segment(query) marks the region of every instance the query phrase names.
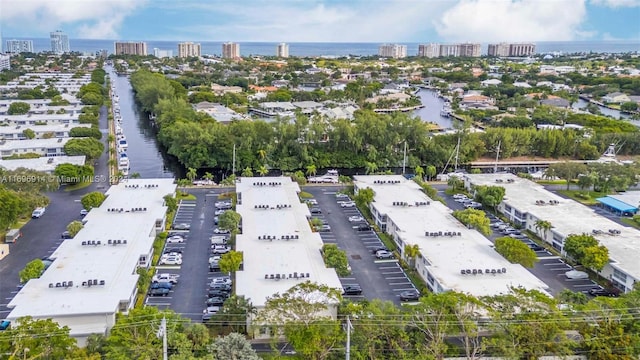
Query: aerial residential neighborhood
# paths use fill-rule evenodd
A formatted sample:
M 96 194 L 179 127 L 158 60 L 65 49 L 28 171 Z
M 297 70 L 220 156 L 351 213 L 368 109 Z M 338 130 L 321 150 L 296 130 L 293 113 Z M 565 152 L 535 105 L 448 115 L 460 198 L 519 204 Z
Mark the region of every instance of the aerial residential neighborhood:
M 90 40 L 79 38 L 77 27 L 51 29 L 48 39 L 9 23 L 10 36 L 0 42 L 0 309 L 0 359 L 350 359 L 634 359 L 640 356 L 636 314 L 640 277 L 640 54 L 636 43 L 606 41 L 562 42 L 473 33 L 462 43 L 449 25 L 453 13 L 446 13 L 438 31 L 406 41 L 392 28 L 376 42 L 304 42 L 283 32 L 272 42 L 241 41 L 223 31 L 224 41 L 202 41 L 179 30 L 180 42 L 135 36 L 132 30 Z M 217 11 L 195 2 L 184 7 L 200 6 L 203 13 Z M 260 21 L 283 16 L 264 11 Z M 372 3 L 371 12 L 388 14 Z M 334 31 L 317 31 L 330 39 Z M 82 32 L 98 31 L 84 24 Z

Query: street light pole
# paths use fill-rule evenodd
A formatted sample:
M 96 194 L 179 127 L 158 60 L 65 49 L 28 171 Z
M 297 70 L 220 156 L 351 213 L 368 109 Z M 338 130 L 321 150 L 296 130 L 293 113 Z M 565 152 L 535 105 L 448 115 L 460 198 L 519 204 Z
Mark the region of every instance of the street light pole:
M 350 356 L 351 332 L 352 327 L 349 316 L 347 316 L 346 319 L 347 332 L 346 347 L 345 358 L 346 360 L 350 360 Z

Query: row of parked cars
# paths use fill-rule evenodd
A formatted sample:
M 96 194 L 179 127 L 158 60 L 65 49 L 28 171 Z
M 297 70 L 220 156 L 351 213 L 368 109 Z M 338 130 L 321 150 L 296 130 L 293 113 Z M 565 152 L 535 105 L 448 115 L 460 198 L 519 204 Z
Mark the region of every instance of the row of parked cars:
M 453 194 L 454 201 L 461 203 L 466 208 L 470 208 L 481 209 L 483 205 L 479 203 L 470 198 L 469 198 L 464 194 L 455 194 L 454 196 Z
M 170 292 L 173 288 L 178 282 L 179 274 L 160 273 L 162 274 L 156 274 L 152 279 L 152 283 L 149 290 L 149 296 L 168 296 Z
M 528 247 L 534 251 L 541 251 L 545 249 L 531 240 L 528 236 L 524 234 L 519 230 L 514 228 L 509 224 L 504 222 L 498 218 L 494 215 L 488 214 L 491 223 L 490 225 L 493 230 L 502 234 L 519 240 L 526 244 Z

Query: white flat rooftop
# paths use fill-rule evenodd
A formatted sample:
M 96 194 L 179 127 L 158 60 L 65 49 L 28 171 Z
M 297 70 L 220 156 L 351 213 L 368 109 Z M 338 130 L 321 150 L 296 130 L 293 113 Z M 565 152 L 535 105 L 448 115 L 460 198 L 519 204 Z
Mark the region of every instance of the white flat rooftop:
M 73 121 L 78 121 L 79 113 L 73 114 L 66 113 L 64 114 L 36 114 L 14 115 L 0 115 L 0 122 L 16 122 L 23 121 L 27 122 L 36 121 L 44 122 L 53 121 L 60 121 L 64 120 Z
M 21 149 L 35 149 L 40 148 L 44 149 L 59 148 L 63 148 L 66 143 L 73 138 L 50 138 L 48 139 L 36 139 L 14 140 L 8 140 L 0 141 L 0 151 L 14 150 Z
M 59 164 L 64 164 L 66 163 L 76 165 L 85 165 L 86 156 L 65 156 L 45 157 L 29 159 L 22 159 L 4 160 L 0 159 L 0 168 L 3 168 L 7 170 L 15 170 L 19 168 L 25 168 L 50 173 L 52 173 Z
M 393 222 L 398 229 L 397 233 L 404 244 L 418 245 L 422 256 L 431 264 L 426 266 L 445 290 L 452 290 L 477 296 L 487 296 L 508 293 L 511 287 L 522 287 L 547 293 L 548 286 L 520 265 L 510 263 L 494 250 L 493 245 L 488 239 L 474 229 L 469 229 L 452 216 L 452 211 L 440 202 L 432 200 L 423 192 L 418 184 L 399 175 L 375 175 L 371 176 L 353 176 L 358 189 L 370 187 L 375 193 L 374 206 L 380 214 L 387 214 L 387 226 L 388 230 Z M 462 275 L 461 270 L 481 269 L 483 273 L 488 269 L 502 269 L 506 269 L 506 273 L 491 275 Z M 425 236 L 425 232 L 441 232 L 460 232 L 462 236 Z M 406 202 L 408 206 L 393 206 L 394 202 Z M 416 202 L 429 202 L 429 205 L 415 206 Z M 384 180 L 388 183 L 376 183 Z M 389 183 L 394 181 L 400 183 Z
M 617 194 L 615 195 L 607 195 L 610 197 L 625 203 L 632 206 L 639 207 L 640 201 L 640 191 L 625 191 L 627 192 Z
M 342 290 L 342 286 L 334 269 L 326 267 L 320 253 L 323 243 L 319 234 L 312 232 L 307 218 L 310 214 L 307 205 L 300 202 L 298 196 L 299 186 L 288 177 L 243 177 L 235 184 L 239 199 L 236 210 L 242 216 L 243 232 L 237 236 L 236 250 L 244 253 L 243 271 L 236 272 L 236 293 L 250 299 L 255 307 L 264 307 L 267 298 L 277 293 L 282 293 L 299 283 L 309 281 Z M 274 274 L 284 275 L 285 279 L 264 279 Z M 258 186 L 253 183 L 281 183 L 277 186 Z M 288 240 L 279 239 L 283 235 L 298 236 L 298 239 Z M 257 240 L 264 235 L 276 238 L 278 240 Z M 269 205 L 269 209 L 256 209 L 255 205 Z M 291 205 L 279 210 L 277 205 Z M 299 278 L 288 278 L 296 272 Z M 306 275 L 301 279 L 300 274 Z
M 92 124 L 86 124 L 74 123 L 68 124 L 52 123 L 54 124 L 40 125 L 22 125 L 0 126 L 0 134 L 9 134 L 22 133 L 24 130 L 29 129 L 40 133 L 45 132 L 53 132 L 51 133 L 68 131 L 73 128 L 78 127 L 90 128 Z
M 39 279 L 31 279 L 9 303 L 8 307 L 13 309 L 7 318 L 14 319 L 29 315 L 38 318 L 48 318 L 82 316 L 101 314 L 107 315 L 117 312 L 121 301 L 129 301 L 136 290 L 138 276 L 136 270 L 140 256 L 148 254 L 154 241 L 156 220 L 163 219 L 166 211 L 163 196 L 174 193 L 176 186 L 171 179 L 132 179 L 109 188 L 106 193 L 108 197 L 100 207 L 92 209 L 85 218 L 86 225 L 73 239 L 65 240 L 51 256 L 55 260 Z M 106 285 L 83 286 L 82 283 L 91 279 L 104 280 Z M 127 244 L 115 245 L 108 245 L 108 240 L 127 240 Z M 57 288 L 56 283 L 73 281 L 73 286 Z M 126 212 L 133 207 L 146 207 L 148 211 Z M 82 241 L 100 241 L 101 245 L 82 245 Z M 80 324 L 83 329 L 71 329 L 72 334 L 81 333 L 88 324 Z M 109 212 L 109 208 L 124 208 L 124 212 Z M 53 239 L 59 238 L 60 234 L 51 234 Z M 154 184 L 158 187 L 145 188 L 149 184 Z M 131 185 L 139 185 L 139 188 L 127 188 Z M 57 216 L 48 212 L 43 216 Z
M 468 174 L 464 176 L 474 185 L 496 185 L 503 186 L 506 191 L 504 202 L 521 211 L 531 214 L 539 219 L 549 221 L 553 226 L 551 230 L 564 236 L 583 233 L 592 234 L 592 230 L 602 230 L 605 234 L 593 236 L 609 249 L 609 255 L 614 265 L 635 278 L 640 280 L 640 262 L 637 258 L 640 254 L 640 231 L 630 227 L 623 226 L 598 214 L 590 208 L 570 199 L 566 199 L 546 190 L 543 186 L 511 174 Z M 609 235 L 608 229 L 621 230 L 619 235 Z M 544 200 L 547 205 L 537 205 L 536 201 Z M 549 205 L 549 200 L 556 200 L 558 205 Z M 498 184 L 495 179 L 503 181 Z

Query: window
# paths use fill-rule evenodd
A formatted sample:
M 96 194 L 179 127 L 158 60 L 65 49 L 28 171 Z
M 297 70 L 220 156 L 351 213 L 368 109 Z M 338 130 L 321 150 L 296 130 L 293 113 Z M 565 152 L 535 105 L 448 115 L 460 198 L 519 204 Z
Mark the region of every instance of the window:
M 433 276 L 429 273 L 427 275 L 427 280 L 429 283 L 433 283 L 434 281 L 434 280 Z
M 504 207 L 504 212 L 507 213 L 511 213 L 512 209 L 512 207 L 510 206 L 505 204 Z
M 618 279 L 624 283 L 626 283 L 627 279 L 627 275 L 623 272 L 619 270 L 614 268 L 613 277 L 617 278 Z

